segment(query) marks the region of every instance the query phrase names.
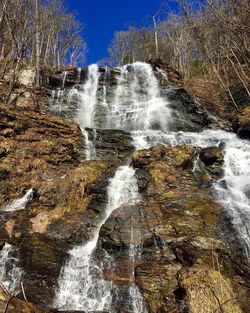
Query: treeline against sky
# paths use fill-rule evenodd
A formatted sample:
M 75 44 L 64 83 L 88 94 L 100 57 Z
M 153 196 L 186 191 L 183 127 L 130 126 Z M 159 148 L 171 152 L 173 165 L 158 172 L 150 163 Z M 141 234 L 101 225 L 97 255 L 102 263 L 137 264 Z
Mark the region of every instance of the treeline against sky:
M 236 107 L 237 105 L 233 95 L 236 89 L 240 89 L 242 93 L 248 97 L 250 96 L 249 86 L 250 82 L 249 70 L 250 60 L 250 11 L 249 0 L 211 0 L 203 1 L 177 0 L 176 3 L 177 8 L 176 13 L 171 13 L 166 1 L 152 19 L 152 23 L 155 27 L 144 27 L 140 28 L 132 27 L 127 31 L 116 32 L 109 49 L 110 54 L 109 61 L 111 64 L 118 65 L 136 61 L 146 61 L 159 58 L 184 74 L 187 80 L 195 75 L 205 75 L 217 80 L 222 89 L 226 92 Z
M 5 74 L 11 71 L 11 84 L 13 85 L 20 69 L 25 66 L 30 65 L 35 67 L 38 73 L 37 78 L 39 80 L 39 69 L 46 67 L 57 67 L 68 64 L 83 64 L 85 60 L 86 46 L 85 42 L 81 35 L 82 27 L 74 13 L 68 13 L 64 0 L 0 0 L 0 78 L 4 78 Z M 38 86 L 40 81 L 37 81 Z

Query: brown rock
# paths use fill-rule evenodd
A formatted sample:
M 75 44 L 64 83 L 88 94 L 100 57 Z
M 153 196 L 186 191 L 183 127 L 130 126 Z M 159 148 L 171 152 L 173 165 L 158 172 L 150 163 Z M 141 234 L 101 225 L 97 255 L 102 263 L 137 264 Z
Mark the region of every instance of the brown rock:
M 5 309 L 7 313 L 48 313 L 52 312 L 46 309 L 40 308 L 31 303 L 19 300 L 20 299 L 15 298 L 11 298 L 11 296 L 6 294 L 0 286 L 0 311 L 5 313 Z
M 185 292 L 184 301 L 190 312 L 194 313 L 198 313 L 202 312 L 207 313 L 215 312 L 232 313 L 241 313 L 243 312 L 238 302 L 239 301 L 234 291 L 230 280 L 225 277 L 219 272 L 213 269 L 203 266 L 197 265 L 188 269 L 184 269 L 179 276 L 179 285 L 181 289 Z

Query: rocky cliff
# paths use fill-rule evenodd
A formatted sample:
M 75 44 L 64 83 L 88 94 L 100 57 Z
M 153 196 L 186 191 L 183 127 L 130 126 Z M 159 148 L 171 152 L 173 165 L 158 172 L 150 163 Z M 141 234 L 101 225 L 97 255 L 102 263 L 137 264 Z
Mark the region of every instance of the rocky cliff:
M 205 129 L 231 129 L 231 124 L 213 116 L 196 101 L 194 97 L 181 88 L 169 88 L 169 82 L 162 82 L 159 72 L 155 74 L 161 87 L 161 97 L 166 100 L 173 112 L 171 128 L 177 135 L 169 134 L 163 145 L 156 144 L 146 149 L 136 151 L 133 131 L 100 127 L 105 118 L 101 85 L 107 87 L 107 103 L 113 101 L 112 92 L 117 86 L 122 69 L 111 69 L 108 76 L 105 68 L 100 68 L 96 107 L 101 110 L 95 116 L 95 127 L 86 127 L 84 133 L 75 122 L 76 107 L 66 101 L 70 89 L 66 90 L 59 103 L 67 102 L 64 112 L 52 117 L 51 104 L 41 113 L 17 107 L 0 104 L 0 220 L 0 244 L 2 251 L 0 256 L 5 268 L 2 281 L 13 281 L 13 274 L 8 267 L 21 269 L 18 280 L 22 283 L 28 300 L 46 309 L 39 309 L 24 301 L 23 294 L 20 290 L 20 284 L 14 285 L 13 292 L 17 296 L 10 302 L 8 312 L 47 312 L 54 307 L 54 299 L 58 289 L 58 281 L 63 267 L 69 258 L 71 249 L 89 241 L 93 237 L 108 204 L 108 191 L 110 180 L 114 176 L 118 166 L 128 163 L 134 169 L 138 186 L 139 200 L 134 202 L 125 202 L 112 213 L 101 227 L 96 248 L 92 256 L 95 262 L 103 264 L 102 279 L 111 282 L 113 287 L 112 310 L 119 312 L 134 312 L 135 308 L 128 303 L 127 290 L 131 285 L 131 276 L 144 301 L 146 310 L 153 313 L 161 312 L 198 313 L 202 312 L 247 313 L 249 309 L 248 266 L 244 253 L 237 245 L 236 235 L 225 218 L 225 209 L 215 198 L 213 185 L 223 177 L 224 153 L 222 143 L 219 147 L 217 139 L 210 138 L 214 145 L 203 147 L 181 137 L 185 132 L 196 137 Z M 67 87 L 86 82 L 87 71 L 69 70 L 64 82 Z M 61 86 L 63 77 L 59 72 L 52 75 L 47 82 L 50 87 Z M 248 138 L 248 120 L 246 121 L 247 110 L 241 117 L 239 133 Z M 15 255 L 5 259 L 4 252 L 7 245 L 15 248 Z M 0 291 L 0 306 L 4 307 L 10 296 Z M 94 147 L 94 154 L 86 161 L 89 141 Z M 150 142 L 152 134 L 147 134 L 146 141 Z M 172 71 L 162 68 L 166 76 Z M 169 144 L 173 135 L 176 141 Z M 31 196 L 25 197 L 32 188 Z M 97 272 L 92 275 L 99 280 Z M 125 117 L 134 115 L 130 111 Z M 158 127 L 154 119 L 153 128 Z M 162 65 L 156 64 L 155 71 Z

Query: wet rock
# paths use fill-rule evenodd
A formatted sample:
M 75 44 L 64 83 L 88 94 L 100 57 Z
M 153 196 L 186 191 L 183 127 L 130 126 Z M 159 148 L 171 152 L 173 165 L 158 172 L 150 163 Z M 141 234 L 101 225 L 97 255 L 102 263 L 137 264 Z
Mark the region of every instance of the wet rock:
M 223 164 L 223 156 L 220 149 L 216 147 L 210 147 L 202 149 L 202 150 L 199 155 L 200 159 L 204 162 L 206 166 L 210 166 L 216 163 Z
M 227 298 L 233 296 L 236 300 L 230 305 L 237 312 L 247 312 L 247 308 L 241 311 L 242 303 L 247 302 L 248 289 L 244 280 L 244 273 L 237 263 L 234 253 L 223 239 L 221 222 L 223 214 L 221 206 L 212 199 L 210 187 L 200 185 L 200 176 L 209 173 L 211 166 L 222 167 L 223 157 L 219 148 L 199 149 L 188 146 L 170 147 L 158 146 L 135 152 L 132 159 L 132 164 L 136 169 L 136 175 L 140 182 L 140 195 L 137 203 L 130 205 L 125 204 L 120 208 L 114 211 L 101 229 L 98 248 L 96 252 L 96 259 L 103 259 L 103 248 L 111 259 L 112 267 L 108 263 L 104 270 L 104 277 L 112 281 L 118 290 L 122 290 L 131 283 L 131 278 L 135 271 L 135 281 L 143 296 L 149 312 L 183 312 L 184 307 L 188 310 L 194 307 L 195 293 L 190 300 L 187 294 L 192 293 L 192 287 L 187 286 L 179 277 L 179 272 L 192 271 L 196 268 L 203 268 L 204 276 L 204 283 L 201 276 L 197 276 L 196 281 L 204 292 L 204 300 L 208 297 L 210 287 L 216 290 L 220 288 L 219 282 L 222 278 L 223 288 L 228 289 Z M 193 163 L 199 152 L 201 155 L 199 176 L 193 170 Z M 207 300 L 208 310 L 212 307 L 215 296 L 211 301 Z M 243 283 L 234 282 L 236 276 L 241 278 Z M 219 267 L 220 272 L 216 272 L 215 265 Z M 215 276 L 215 280 L 210 279 L 210 274 Z M 197 286 L 198 299 L 200 295 Z M 219 296 L 221 301 L 223 291 Z M 240 301 L 239 295 L 243 295 Z M 204 301 L 200 297 L 199 302 Z
M 43 69 L 41 73 L 42 79 L 42 85 L 46 88 L 66 88 L 71 87 L 77 84 L 82 83 L 84 82 L 87 76 L 87 69 L 79 69 L 75 67 L 62 67 L 64 68 L 54 69 L 49 68 L 47 69 Z
M 221 178 L 223 174 L 223 170 L 222 166 L 224 162 L 224 157 L 220 148 L 218 147 L 210 147 L 202 149 L 201 150 L 199 154 L 199 158 L 204 164 L 209 174 L 211 175 L 216 179 L 217 179 Z
M 123 164 L 129 160 L 131 156 L 135 149 L 133 145 L 133 140 L 131 136 L 126 132 L 121 130 L 95 129 L 85 128 L 88 133 L 89 139 L 93 145 L 95 152 L 94 158 L 100 160 L 108 161 L 114 164 Z
M 44 198 L 40 193 L 43 187 L 43 183 L 39 189 L 37 198 L 33 200 L 27 210 L 0 214 L 1 222 L 0 234 L 2 239 L 18 246 L 20 253 L 20 266 L 24 272 L 23 279 L 27 296 L 34 302 L 45 306 L 52 303 L 60 271 L 65 261 L 68 257 L 68 252 L 74 245 L 88 240 L 98 223 L 106 204 L 106 187 L 108 183 L 108 178 L 113 172 L 105 174 L 109 164 L 98 161 L 90 161 L 79 165 L 75 168 L 70 170 L 62 180 L 50 182 L 50 186 L 54 192 L 53 196 Z M 103 189 L 98 189 L 94 184 L 103 184 Z
M 164 73 L 166 73 L 168 79 L 172 84 L 174 86 L 182 86 L 183 84 L 183 78 L 181 74 L 170 66 L 168 64 L 164 63 L 159 59 L 155 60 L 149 60 L 149 62 L 148 63 L 152 65 L 153 69 L 155 70 L 159 69 L 164 71 Z
M 170 106 L 173 110 L 173 117 L 174 121 L 172 124 L 172 129 L 179 131 L 200 131 L 207 128 L 215 129 L 219 129 L 230 130 L 232 125 L 227 121 L 220 118 L 212 115 L 197 101 L 193 95 L 188 93 L 184 88 L 172 88 L 170 89 L 162 90 L 163 95 L 170 102 Z
M 18 247 L 20 256 L 19 263 L 24 272 L 22 280 L 25 286 L 26 294 L 29 300 L 47 307 L 52 303 L 60 270 L 68 256 L 68 252 L 75 244 L 80 243 L 89 238 L 99 221 L 106 204 L 106 190 L 110 176 L 115 172 L 108 162 L 100 161 L 93 161 L 83 162 L 80 151 L 83 145 L 81 133 L 77 125 L 60 119 L 33 112 L 14 109 L 6 106 L 0 106 L 1 122 L 3 126 L 0 132 L 1 139 L 0 148 L 4 153 L 0 161 L 0 177 L 2 181 L 0 185 L 0 235 L 1 241 L 10 243 Z M 4 212 L 4 207 L 14 200 L 23 197 L 26 191 L 32 187 L 35 191 L 32 201 L 28 202 L 24 210 L 10 212 Z M 2 132 L 7 129 L 12 129 L 13 136 L 7 138 Z

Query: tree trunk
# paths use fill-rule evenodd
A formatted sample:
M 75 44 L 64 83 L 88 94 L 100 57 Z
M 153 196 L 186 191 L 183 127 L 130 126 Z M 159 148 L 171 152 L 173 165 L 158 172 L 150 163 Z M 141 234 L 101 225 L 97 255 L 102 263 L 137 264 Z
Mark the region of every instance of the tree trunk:
M 38 2 L 41 0 L 35 0 L 35 7 L 36 15 L 35 19 L 36 27 L 36 40 L 35 38 L 36 45 L 35 52 L 36 50 L 35 66 L 36 72 L 35 87 L 39 88 L 40 86 L 40 40 L 39 23 L 40 3 Z

